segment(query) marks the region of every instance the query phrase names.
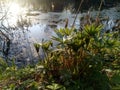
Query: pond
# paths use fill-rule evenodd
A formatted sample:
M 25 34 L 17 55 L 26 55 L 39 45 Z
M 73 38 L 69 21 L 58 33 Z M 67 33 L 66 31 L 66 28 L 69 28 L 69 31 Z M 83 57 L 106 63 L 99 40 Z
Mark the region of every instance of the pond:
M 55 35 L 54 30 L 55 29 L 64 28 L 66 23 L 65 20 L 68 19 L 68 27 L 69 29 L 72 25 L 74 21 L 76 14 L 72 13 L 69 9 L 64 10 L 60 12 L 45 12 L 38 10 L 29 10 L 25 8 L 27 7 L 20 7 L 18 3 L 13 2 L 8 5 L 7 6 L 7 7 L 1 8 L 0 17 L 2 18 L 5 14 L 6 12 L 6 17 L 2 21 L 0 25 L 4 24 L 5 27 L 11 27 L 7 29 L 12 31 L 10 31 L 10 36 L 7 34 L 9 37 L 11 41 L 10 46 L 10 48 L 8 52 L 8 56 L 7 57 L 11 59 L 15 59 L 15 61 L 16 65 L 21 66 L 19 65 L 24 65 L 32 63 L 36 63 L 38 60 L 38 55 L 35 49 L 33 44 L 36 43 L 41 43 L 43 39 L 46 40 L 50 40 L 52 35 Z M 114 23 L 116 19 L 120 19 L 120 4 L 119 4 L 115 7 L 114 7 L 107 9 L 103 9 L 101 12 L 101 18 L 104 17 L 109 16 L 109 20 L 113 21 Z M 79 13 L 75 22 L 75 26 L 76 28 L 80 28 L 80 18 L 84 16 L 87 13 L 85 12 L 81 13 Z M 91 12 L 90 10 L 90 15 L 94 17 L 98 14 L 98 11 L 94 10 L 92 10 Z M 9 8 L 8 13 L 7 11 L 8 7 Z M 42 56 L 42 53 L 39 54 Z M 13 29 L 10 29 L 11 28 Z

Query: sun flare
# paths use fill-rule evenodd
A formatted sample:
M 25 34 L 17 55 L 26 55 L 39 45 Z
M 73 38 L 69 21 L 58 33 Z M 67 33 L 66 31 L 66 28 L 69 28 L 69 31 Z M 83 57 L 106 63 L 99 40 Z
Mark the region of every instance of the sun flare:
M 11 3 L 9 10 L 10 13 L 14 15 L 16 15 L 20 14 L 22 10 L 20 9 L 22 9 L 19 4 L 15 3 Z
M 16 23 L 20 17 L 23 17 L 26 11 L 26 9 L 25 8 L 20 6 L 19 3 L 13 2 L 12 2 L 8 4 L 9 8 L 8 11 L 9 9 L 8 13 L 9 12 L 8 18 L 10 18 L 8 20 L 10 25 L 13 26 L 11 25 L 16 25 Z

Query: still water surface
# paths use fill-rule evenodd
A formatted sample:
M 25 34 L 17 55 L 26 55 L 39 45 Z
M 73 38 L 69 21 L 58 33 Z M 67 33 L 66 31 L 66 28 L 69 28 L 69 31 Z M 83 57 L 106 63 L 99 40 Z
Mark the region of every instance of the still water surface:
M 11 3 L 6 7 L 2 8 L 0 14 L 1 19 L 5 14 L 6 12 L 6 16 L 2 23 L 7 27 L 12 27 L 16 26 L 20 28 L 14 28 L 17 30 L 12 30 L 10 31 L 11 35 L 10 37 L 11 39 L 11 44 L 8 57 L 12 59 L 13 57 L 16 61 L 16 65 L 21 65 L 28 64 L 32 62 L 37 62 L 38 58 L 38 55 L 33 45 L 35 43 L 41 43 L 42 39 L 46 40 L 50 40 L 52 35 L 55 35 L 54 30 L 55 29 L 64 28 L 65 24 L 65 20 L 67 17 L 69 21 L 68 25 L 69 29 L 72 25 L 75 17 L 75 14 L 71 13 L 70 10 L 65 10 L 61 12 L 47 12 L 35 11 L 31 11 L 24 7 L 19 6 L 19 4 L 15 3 Z M 120 19 L 120 5 L 117 6 L 109 9 L 105 9 L 101 11 L 101 13 L 102 17 L 109 16 L 110 20 L 115 21 L 113 20 Z M 78 28 L 80 27 L 80 18 L 86 14 L 87 13 L 79 13 L 75 23 L 75 27 Z M 90 12 L 91 16 L 95 17 L 98 13 L 99 12 L 94 10 Z M 28 23 L 22 26 L 20 22 L 26 22 Z M 42 56 L 42 53 L 39 54 Z M 28 30 L 25 30 L 26 29 Z

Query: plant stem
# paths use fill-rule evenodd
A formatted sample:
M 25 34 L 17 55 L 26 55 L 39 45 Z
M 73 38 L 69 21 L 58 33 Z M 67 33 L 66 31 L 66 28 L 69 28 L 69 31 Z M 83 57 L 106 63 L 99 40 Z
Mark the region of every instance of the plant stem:
M 72 27 L 74 27 L 75 22 L 77 18 L 79 11 L 84 0 L 81 0 L 78 10 L 77 10 L 75 18 L 73 22 Z

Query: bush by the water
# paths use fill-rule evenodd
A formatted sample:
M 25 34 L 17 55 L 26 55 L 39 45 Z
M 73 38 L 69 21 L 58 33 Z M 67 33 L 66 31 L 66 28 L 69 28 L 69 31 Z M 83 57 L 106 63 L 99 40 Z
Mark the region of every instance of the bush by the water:
M 4 60 L 0 59 L 0 89 L 7 90 L 5 89 L 14 90 L 109 90 L 119 88 L 120 90 L 120 65 L 119 67 L 120 61 L 120 46 L 119 31 L 117 32 L 100 34 L 103 27 L 102 25 L 96 26 L 98 25 L 92 24 L 91 25 L 87 25 L 83 27 L 81 31 L 74 29 L 76 28 L 69 29 L 67 28 L 63 29 L 55 30 L 56 35 L 52 37 L 52 41 L 57 41 L 57 45 L 53 47 L 53 42 L 51 41 L 44 41 L 40 44 L 35 43 L 35 47 L 38 53 L 39 53 L 39 49 L 42 48 L 44 54 L 44 58 L 40 58 L 39 64 L 26 66 L 22 68 L 16 68 L 18 67 L 14 65 L 14 61 L 12 66 L 8 66 L 4 61 Z

